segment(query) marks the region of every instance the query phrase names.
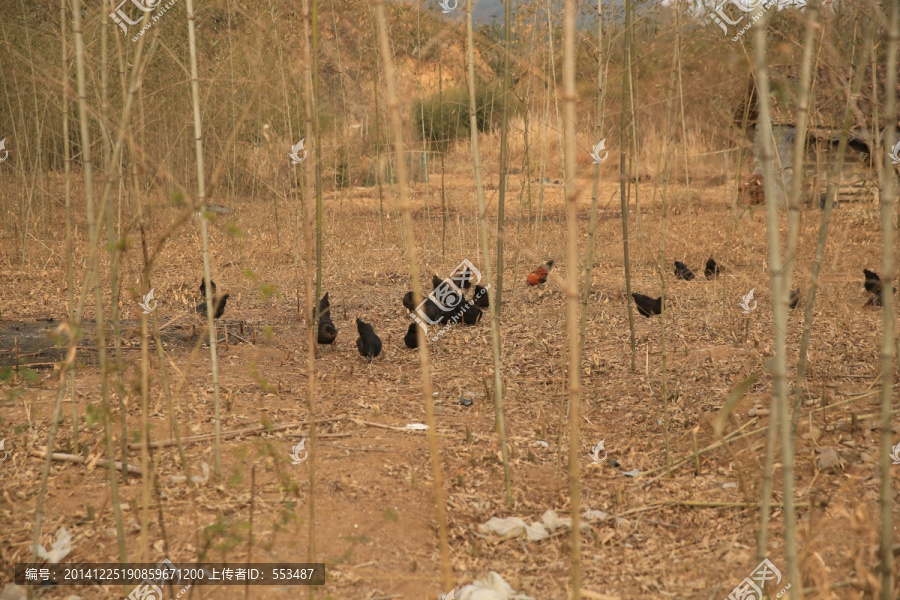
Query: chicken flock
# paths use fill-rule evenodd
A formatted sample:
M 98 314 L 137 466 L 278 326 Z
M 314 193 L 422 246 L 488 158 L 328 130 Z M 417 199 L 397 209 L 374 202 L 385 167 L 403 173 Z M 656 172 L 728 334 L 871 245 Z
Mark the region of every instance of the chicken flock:
M 483 316 L 482 309 L 490 307 L 487 288 L 473 283 L 474 273 L 466 265 L 453 272 L 447 280 L 433 274 L 432 280 L 433 292 L 417 304 L 414 292 L 409 290 L 401 300 L 412 320 L 404 337 L 405 346 L 412 349 L 419 347 L 418 328 L 425 330 L 425 323 L 447 327 L 461 322 L 468 326 L 477 325 Z M 312 319 L 318 318 L 317 331 L 317 344 L 330 346 L 337 339 L 338 331 L 331 317 L 330 295 L 326 292 L 313 310 Z M 357 338 L 356 345 L 360 355 L 370 361 L 381 354 L 383 343 L 371 324 L 356 318 Z M 199 286 L 203 301 L 196 306 L 196 312 L 205 318 L 207 314 L 207 299 L 211 293 L 215 320 L 223 316 L 230 294 L 216 295 L 216 283 L 210 279 L 208 290 L 204 279 Z M 876 272 L 863 268 L 865 292 L 869 295 L 866 305 L 882 306 L 884 284 Z M 662 297 L 655 298 L 635 292 L 631 294 L 639 314 L 647 318 L 663 313 Z M 526 284 L 531 287 L 545 284 L 554 265 L 554 260 L 547 260 L 527 275 Z M 682 261 L 674 261 L 675 278 L 687 281 L 695 280 L 694 272 Z M 705 264 L 704 274 L 707 279 L 715 279 L 723 270 L 711 256 Z M 800 289 L 790 291 L 788 305 L 792 310 L 799 304 Z M 466 299 L 466 292 L 474 287 L 471 299 Z M 896 287 L 891 288 L 896 294 Z

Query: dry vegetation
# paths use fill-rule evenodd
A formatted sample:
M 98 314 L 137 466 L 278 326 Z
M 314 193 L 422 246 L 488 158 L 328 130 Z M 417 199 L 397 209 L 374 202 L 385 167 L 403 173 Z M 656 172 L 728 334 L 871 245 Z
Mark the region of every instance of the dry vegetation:
M 321 599 L 432 598 L 496 570 L 518 591 L 537 600 L 571 598 L 725 598 L 756 566 L 766 434 L 773 420 L 774 302 L 763 176 L 751 177 L 754 106 L 747 104 L 753 32 L 734 45 L 685 15 L 678 78 L 674 77 L 675 7 L 637 4 L 631 42 L 624 39 L 622 6 L 604 7 L 604 127 L 609 158 L 599 167 L 591 281 L 583 281 L 591 220 L 597 68 L 596 7 L 584 6 L 572 61 L 577 85 L 577 178 L 563 182 L 562 17 L 547 30 L 547 5 L 523 5 L 516 15 L 505 218 L 499 358 L 513 503 L 508 504 L 496 424 L 490 314 L 474 327 L 456 325 L 427 349 L 449 545 L 450 582 L 442 572 L 433 470 L 426 433 L 403 428 L 426 420 L 420 354 L 403 345 L 409 317 L 400 300 L 412 288 L 394 143 L 372 5 L 351 0 L 318 3 L 317 124 L 307 125 L 303 19 L 300 3 L 210 0 L 197 6 L 197 45 L 207 193 L 210 274 L 230 302 L 217 328 L 218 391 L 214 385 L 208 331 L 195 313 L 203 267 L 186 8 L 178 2 L 143 37 L 145 58 L 119 165 L 111 164 L 137 45 L 93 6 L 84 12 L 88 127 L 94 156 L 93 211 L 88 211 L 77 93 L 71 6 L 67 5 L 66 75 L 61 67 L 59 6 L 47 0 L 0 10 L 0 137 L 11 154 L 0 166 L 0 451 L 0 584 L 10 583 L 15 564 L 30 561 L 38 513 L 40 542 L 48 548 L 62 526 L 74 537 L 67 563 L 120 562 L 120 540 L 130 562 L 325 562 L 328 582 L 311 593 Z M 896 365 L 882 372 L 883 310 L 866 304 L 861 269 L 883 270 L 882 228 L 898 220 L 890 186 L 877 186 L 885 148 L 856 161 L 875 183 L 867 196 L 844 197 L 833 211 L 814 304 L 805 378 L 796 378 L 802 329 L 823 213 L 814 202 L 801 204 L 793 279 L 802 299 L 786 323 L 787 399 L 799 391 L 794 470 L 798 580 L 785 598 L 881 598 L 898 570 L 881 568 L 880 543 L 892 554 L 900 538 L 879 510 L 896 516 L 895 468 L 884 470 L 880 434 L 883 380 L 893 400 Z M 501 24 L 477 26 L 474 64 L 490 258 L 483 255 L 467 103 L 447 110 L 441 98 L 467 98 L 465 26 L 434 9 L 387 4 L 410 165 L 409 206 L 423 291 L 435 272 L 444 278 L 464 259 L 495 268 L 499 206 Z M 896 108 L 877 79 L 896 51 L 897 0 L 879 6 L 853 2 L 821 15 L 809 126 L 830 130 L 837 141 L 854 60 L 875 61 L 854 109 L 854 128 L 882 127 Z M 478 527 L 493 517 L 539 521 L 548 509 L 570 517 L 569 446 L 580 456 L 580 511 L 603 511 L 581 531 L 580 581 L 571 574 L 574 538 L 562 527 L 540 542 L 486 533 Z M 570 440 L 567 422 L 573 336 L 565 318 L 569 274 L 589 289 L 580 362 L 580 436 Z M 772 65 L 799 63 L 804 32 L 801 12 L 778 11 L 767 24 Z M 665 320 L 635 316 L 631 346 L 619 194 L 626 184 L 631 290 L 666 299 Z M 781 451 L 778 447 L 766 556 L 782 572 L 782 588 L 788 575 Z M 105 366 L 98 350 L 97 306 L 88 284 L 75 357 L 67 374 L 68 322 L 91 270 L 96 255 L 105 320 Z M 315 284 L 329 294 L 338 341 L 307 360 Z M 194 586 L 187 599 L 297 598 L 307 587 Z M 41 598 L 101 600 L 125 597 L 122 587 L 65 587 L 40 591 Z M 797 83 L 775 67 L 770 73 L 777 119 L 795 110 Z M 373 325 L 385 344 L 381 356 L 367 363 L 355 348 L 357 316 Z M 110 485 L 107 441 L 141 471 Z M 311 460 L 292 465 L 291 448 L 310 435 L 310 406 L 318 422 Z M 815 148 L 810 177 L 822 181 L 837 152 L 832 145 Z M 546 284 L 529 288 L 525 276 L 548 257 L 557 263 Z M 632 44 L 635 96 L 621 95 L 626 43 Z M 89 236 L 107 183 L 113 190 L 94 245 Z M 291 166 L 286 151 L 305 136 L 308 160 Z M 674 278 L 671 261 L 685 261 L 698 276 L 693 282 Z M 42 459 L 53 436 L 53 452 L 82 456 L 87 464 Z M 427 127 L 460 137 L 421 136 L 427 106 L 438 107 Z M 778 238 L 790 239 L 789 212 L 778 207 Z M 706 279 L 702 267 L 710 255 L 723 267 L 720 278 Z M 158 305 L 148 318 L 137 304 L 151 287 Z M 67 113 L 72 175 L 66 176 L 63 115 Z M 568 210 L 578 228 L 575 255 L 567 245 Z M 593 465 L 590 449 L 603 439 L 609 458 Z M 738 304 L 752 288 L 757 307 L 747 314 Z M 217 395 L 220 400 L 221 458 L 216 457 Z M 314 221 L 315 188 L 323 194 L 321 219 Z M 627 172 L 619 177 L 619 150 L 627 147 Z M 580 190 L 573 212 L 566 205 L 566 190 Z M 108 51 L 108 83 L 101 82 L 103 47 Z M 176 478 L 205 473 L 196 487 Z M 321 148 L 320 181 L 312 167 Z

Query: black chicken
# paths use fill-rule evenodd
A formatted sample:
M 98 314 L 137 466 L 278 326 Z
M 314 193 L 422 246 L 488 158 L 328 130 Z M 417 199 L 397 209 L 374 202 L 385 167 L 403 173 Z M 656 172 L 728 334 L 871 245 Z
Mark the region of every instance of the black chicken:
M 878 274 L 867 269 L 863 269 L 865 277 L 864 288 L 870 295 L 870 297 L 866 304 L 869 305 L 882 306 L 883 302 L 883 284 Z M 894 293 L 896 293 L 896 288 L 892 288 Z
M 675 274 L 676 278 L 686 280 L 693 280 L 695 276 L 691 270 L 683 263 L 679 261 L 674 261 L 675 269 Z
M 428 320 L 429 320 L 433 323 L 441 322 L 445 317 L 445 313 L 438 306 L 435 302 L 428 298 L 426 298 L 422 307 Z M 411 313 L 415 311 L 417 306 L 414 302 L 414 295 L 412 291 L 405 293 L 405 295 L 402 302 L 405 308 Z
M 357 318 L 356 321 L 359 337 L 356 341 L 357 348 L 362 356 L 366 358 L 371 362 L 372 359 L 380 354 L 382 347 L 382 341 L 375 333 L 373 327 L 369 324 L 364 322 Z
M 206 293 L 205 282 L 202 278 L 199 288 L 201 297 L 206 298 Z M 210 279 L 210 287 L 214 298 L 216 294 L 216 285 L 214 281 Z
M 406 334 L 404 338 L 404 342 L 408 348 L 418 348 L 418 343 L 417 333 L 418 323 L 410 323 Z
M 720 269 L 715 260 L 711 256 L 706 263 L 705 268 L 705 275 L 707 279 L 712 279 L 716 277 L 720 274 Z
M 473 297 L 474 304 L 479 307 L 484 308 L 489 308 L 489 297 L 487 288 L 479 285 L 475 285 L 475 291 Z
M 318 310 L 319 314 L 317 337 L 318 344 L 332 344 L 335 340 L 337 335 L 337 331 L 330 316 L 330 309 L 329 294 L 326 292 L 319 302 Z M 311 318 L 315 318 L 315 308 L 313 314 Z
M 637 293 L 631 293 L 640 314 L 647 317 L 661 313 L 662 309 L 662 297 L 654 299 L 645 295 Z
M 219 319 L 224 313 L 227 300 L 230 296 L 228 293 L 222 296 L 213 298 L 214 319 Z M 195 309 L 196 312 L 204 317 L 207 317 L 207 303 L 205 299 L 204 301 L 197 305 Z
M 480 308 L 469 302 L 464 301 L 462 311 L 462 319 L 465 325 L 476 325 L 482 317 L 482 312 Z

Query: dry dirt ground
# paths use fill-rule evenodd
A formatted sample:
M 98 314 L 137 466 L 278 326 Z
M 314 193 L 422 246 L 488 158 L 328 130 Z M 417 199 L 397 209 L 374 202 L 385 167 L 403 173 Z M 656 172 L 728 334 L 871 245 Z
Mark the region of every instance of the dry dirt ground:
M 611 598 L 723 598 L 753 570 L 758 512 L 737 504 L 758 500 L 767 414 L 750 413 L 768 407 L 771 379 L 764 367 L 773 350 L 764 210 L 737 205 L 724 185 L 669 186 L 665 283 L 670 302 L 666 320 L 668 415 L 662 402 L 661 319 L 635 316 L 636 360 L 632 370 L 617 183 L 602 183 L 582 374 L 582 508 L 607 512 L 583 532 L 583 587 Z M 326 194 L 323 275 L 339 334 L 335 346 L 318 354 L 316 411 L 323 420 L 317 455 L 314 526 L 317 558 L 328 566 L 328 580 L 315 597 L 348 600 L 436 598 L 442 590 L 431 467 L 425 433 L 397 429 L 425 419 L 417 353 L 402 344 L 408 320 L 400 301 L 410 285 L 397 217 L 386 188 L 383 231 L 376 188 Z M 511 460 L 513 506 L 507 508 L 492 399 L 485 395 L 493 375 L 488 319 L 473 327 L 456 326 L 431 347 L 438 439 L 446 499 L 453 584 L 466 584 L 494 569 L 521 593 L 542 600 L 567 598 L 570 533 L 563 528 L 541 542 L 504 538 L 478 530 L 491 517 L 518 516 L 531 523 L 551 508 L 568 517 L 565 357 L 565 221 L 561 187 L 547 187 L 542 227 L 529 225 L 518 200 L 521 181 L 513 180 L 507 215 L 502 328 L 504 407 Z M 874 204 L 842 204 L 834 213 L 815 312 L 797 448 L 798 543 L 807 598 L 874 598 L 877 566 L 877 403 L 881 312 L 865 305 L 861 268 L 879 269 L 881 255 L 878 210 Z M 223 431 L 303 421 L 307 416 L 305 256 L 293 237 L 293 208 L 241 198 L 216 201 L 236 209 L 211 225 L 211 269 L 220 291 L 232 294 L 218 330 Z M 310 460 L 295 466 L 288 455 L 307 430 L 301 426 L 223 439 L 221 474 L 193 490 L 170 479 L 184 472 L 175 446 L 152 453 L 159 487 L 150 500 L 146 562 L 245 561 L 252 549 L 253 562 L 300 562 L 308 559 Z M 52 357 L 37 355 L 32 381 L 22 374 L 0 385 L 0 434 L 9 455 L 0 466 L 0 582 L 9 581 L 14 563 L 27 560 L 43 463 L 34 453 L 45 448 L 59 374 Z M 202 259 L 198 222 L 190 219 L 166 244 L 152 275 L 171 383 L 177 390 L 174 409 L 182 437 L 214 432 L 214 399 L 208 350 L 202 347 L 189 371 Z M 0 275 L 0 360 L 14 360 L 13 338 L 66 317 L 65 237 L 58 231 L 37 237 L 23 273 L 8 235 Z M 68 562 L 116 562 L 118 555 L 107 470 L 56 461 L 52 463 L 41 543 L 48 547 L 62 525 L 75 538 Z M 470 177 L 461 175 L 447 181 L 449 216 L 442 255 L 439 184 L 417 184 L 413 194 L 423 285 L 433 272 L 445 276 L 466 257 L 483 267 Z M 642 184 L 639 215 L 633 201 L 630 216 L 632 288 L 658 296 L 660 208 L 649 184 Z M 137 300 L 123 290 L 124 393 L 130 442 L 140 440 L 140 341 Z M 77 392 L 82 454 L 104 456 L 102 425 L 94 418 L 101 401 L 95 350 L 78 351 Z M 729 390 L 755 372 L 760 375 L 725 426 L 749 434 L 693 459 L 682 460 L 717 440 L 711 425 Z M 133 475 L 120 489 L 129 559 L 140 560 L 143 512 L 141 479 Z M 812 208 L 803 214 L 797 273 L 804 303 L 821 212 Z M 170 440 L 172 430 L 152 345 L 150 423 L 152 440 Z M 384 342 L 382 355 L 368 364 L 355 348 L 357 315 L 372 323 Z M 122 598 L 121 587 L 66 587 L 44 591 L 42 598 Z M 141 237 L 134 232 L 123 259 L 123 289 L 138 287 Z M 768 558 L 785 574 L 782 512 L 773 510 Z M 214 462 L 212 441 L 186 443 L 186 456 L 194 474 Z M 244 599 L 244 587 L 194 586 L 189 599 Z M 802 323 L 802 305 L 789 315 L 789 373 L 795 373 Z M 303 587 L 250 587 L 250 599 L 294 599 L 307 593 Z M 529 270 L 550 257 L 557 265 L 546 284 L 531 290 L 523 284 Z M 67 394 L 56 447 L 72 451 L 71 400 Z M 152 244 L 179 212 L 160 204 L 153 210 Z M 584 180 L 578 224 L 587 244 L 590 181 Z M 692 282 L 675 280 L 670 264 L 683 259 L 699 276 Z M 83 275 L 84 221 L 77 220 L 76 283 Z M 713 255 L 726 269 L 717 281 L 703 278 L 703 263 Z M 488 186 L 490 239 L 496 234 L 496 187 Z M 592 465 L 590 449 L 603 439 L 610 458 Z M 118 437 L 119 417 L 116 377 L 112 375 L 113 429 Z M 738 303 L 753 288 L 758 308 L 745 315 Z M 667 424 L 673 472 L 665 476 Z M 774 501 L 783 500 L 779 460 Z M 622 474 L 634 469 L 651 474 L 636 479 Z

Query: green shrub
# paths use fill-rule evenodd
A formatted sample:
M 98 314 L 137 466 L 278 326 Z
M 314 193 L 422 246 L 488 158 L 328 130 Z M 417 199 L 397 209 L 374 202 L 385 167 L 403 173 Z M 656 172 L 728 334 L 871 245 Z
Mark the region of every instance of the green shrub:
M 413 106 L 413 118 L 417 134 L 420 138 L 424 135 L 424 139 L 441 148 L 446 148 L 451 142 L 468 136 L 470 132 L 469 119 L 469 95 L 467 86 L 457 86 L 443 91 L 442 98 L 440 93 L 434 93 L 423 99 L 417 100 Z M 493 126 L 499 124 L 502 114 L 501 88 L 498 84 L 478 81 L 475 90 L 477 126 L 480 132 L 488 131 Z

